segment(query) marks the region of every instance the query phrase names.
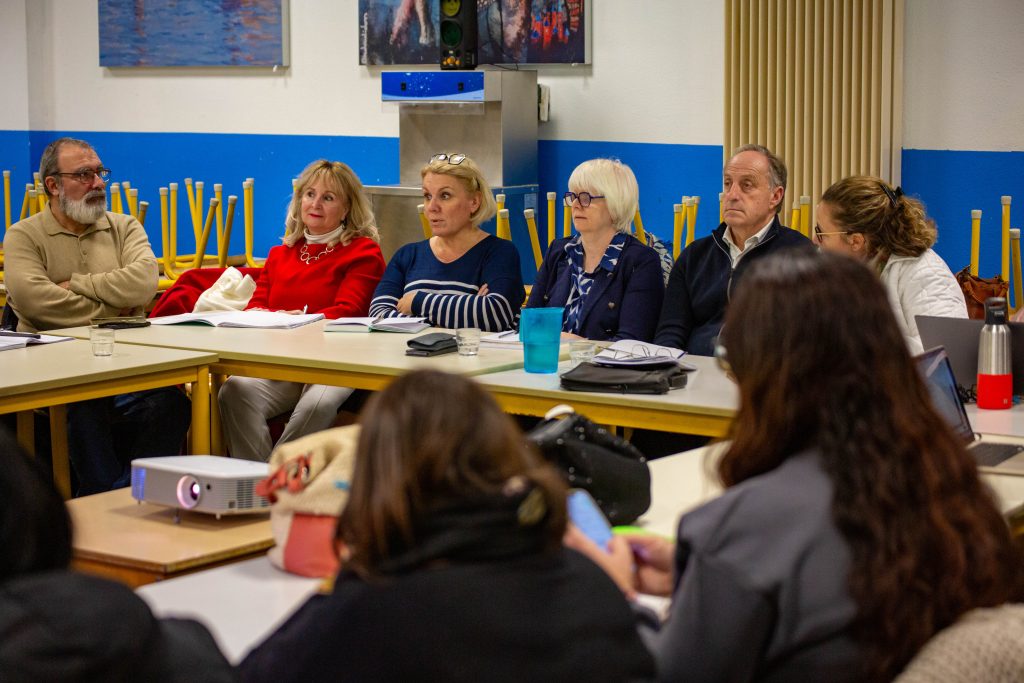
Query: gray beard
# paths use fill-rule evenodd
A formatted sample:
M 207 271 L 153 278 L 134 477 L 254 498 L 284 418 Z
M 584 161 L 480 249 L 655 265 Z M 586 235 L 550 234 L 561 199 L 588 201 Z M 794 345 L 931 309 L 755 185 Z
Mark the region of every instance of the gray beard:
M 91 225 L 96 222 L 105 214 L 105 202 L 90 202 L 89 200 L 98 197 L 105 197 L 105 192 L 96 189 L 79 200 L 71 200 L 67 198 L 62 187 L 59 194 L 59 203 L 61 211 L 70 219 L 82 225 Z

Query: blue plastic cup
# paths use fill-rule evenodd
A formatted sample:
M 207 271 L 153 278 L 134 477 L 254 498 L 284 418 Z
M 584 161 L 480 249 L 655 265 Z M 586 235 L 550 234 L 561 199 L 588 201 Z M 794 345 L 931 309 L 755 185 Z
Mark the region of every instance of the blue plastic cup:
M 559 354 L 559 344 L 562 330 L 563 308 L 558 307 L 525 308 L 521 313 L 520 328 L 520 338 L 524 345 L 524 367 L 527 373 L 557 373 Z

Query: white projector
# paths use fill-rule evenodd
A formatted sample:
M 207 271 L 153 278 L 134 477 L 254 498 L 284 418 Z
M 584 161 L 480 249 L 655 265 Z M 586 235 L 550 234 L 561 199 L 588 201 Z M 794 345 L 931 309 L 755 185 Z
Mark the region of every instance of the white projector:
M 217 515 L 262 512 L 269 511 L 269 501 L 253 492 L 257 483 L 267 477 L 270 468 L 267 463 L 217 456 L 198 455 L 139 458 L 132 461 L 131 494 L 137 501 Z

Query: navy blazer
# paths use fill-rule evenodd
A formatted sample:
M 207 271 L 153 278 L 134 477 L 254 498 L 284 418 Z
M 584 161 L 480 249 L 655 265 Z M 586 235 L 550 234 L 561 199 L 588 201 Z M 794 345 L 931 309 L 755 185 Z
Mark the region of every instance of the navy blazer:
M 599 270 L 583 305 L 580 317 L 580 335 L 589 339 L 613 341 L 623 339 L 651 341 L 655 332 L 664 296 L 664 283 L 660 261 L 656 252 L 629 234 L 613 272 Z M 573 238 L 560 238 L 551 244 L 540 267 L 526 307 L 564 307 L 572 288 L 571 266 L 564 246 Z

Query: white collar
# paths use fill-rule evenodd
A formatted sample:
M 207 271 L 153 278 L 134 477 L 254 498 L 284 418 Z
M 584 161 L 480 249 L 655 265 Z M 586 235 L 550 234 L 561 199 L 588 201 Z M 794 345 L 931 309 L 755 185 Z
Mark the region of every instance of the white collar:
M 316 235 L 312 234 L 304 227 L 304 237 L 307 244 L 326 244 L 338 241 L 342 233 L 346 229 L 346 225 L 343 221 L 336 229 L 328 233 Z

